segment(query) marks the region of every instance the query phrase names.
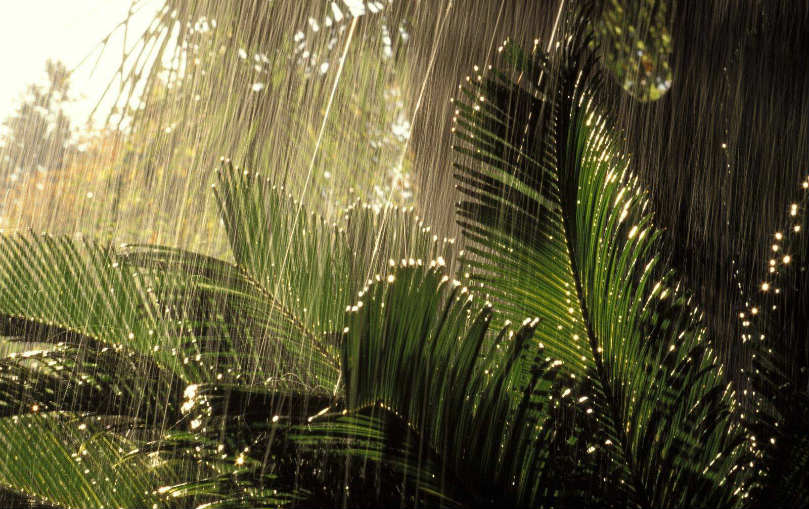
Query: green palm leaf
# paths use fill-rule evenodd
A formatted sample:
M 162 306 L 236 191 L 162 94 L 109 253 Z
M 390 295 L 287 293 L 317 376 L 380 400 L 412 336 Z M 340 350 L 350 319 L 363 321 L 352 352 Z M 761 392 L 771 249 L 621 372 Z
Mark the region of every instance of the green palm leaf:
M 432 232 L 430 226 L 424 224 L 412 208 L 389 207 L 378 210 L 371 206 L 357 202 L 344 213 L 341 224 L 345 232 L 346 241 L 351 248 L 353 260 L 352 271 L 352 283 L 353 295 L 368 283 L 369 278 L 376 275 L 385 276 L 399 265 L 416 259 L 429 260 L 443 259 L 447 264 L 451 264 L 454 258 L 453 239 L 441 238 Z
M 185 379 L 209 383 L 187 385 L 186 394 L 191 396 L 182 405 L 183 416 L 167 418 L 168 430 L 132 456 L 175 468 L 177 482 L 161 487 L 160 496 L 189 503 L 239 505 L 284 504 L 299 500 L 334 500 L 333 486 L 321 491 L 300 486 L 300 461 L 313 462 L 321 473 L 337 464 L 334 459 L 317 460 L 323 453 L 303 446 L 290 448 L 286 437 L 306 416 L 333 403 L 337 369 L 332 353 L 337 351 L 346 313 L 341 303 L 337 319 L 319 320 L 311 316 L 309 308 L 320 309 L 322 317 L 334 312 L 334 302 L 325 302 L 323 285 L 335 285 L 337 298 L 355 294 L 368 269 L 393 270 L 388 261 L 444 253 L 449 241 L 439 242 L 411 212 L 394 209 L 378 211 L 357 204 L 341 219 L 344 229 L 307 215 L 299 232 L 293 225 L 296 204 L 256 178 L 226 165 L 221 174 L 221 186 L 217 188 L 223 219 L 234 246 L 235 264 L 176 248 L 140 245 L 127 246 L 113 258 L 137 277 L 147 296 L 155 294 L 162 322 L 183 324 L 177 331 L 199 351 L 195 356 L 180 350 L 176 352 L 184 365 L 196 363 L 210 368 L 211 377 Z M 291 257 L 286 271 L 279 270 L 281 256 Z
M 61 344 L 47 350 L 32 350 L 0 358 L 0 417 L 20 416 L 28 413 L 66 411 L 105 416 L 124 416 L 147 423 L 160 424 L 164 419 L 173 420 L 179 413 L 179 405 L 174 404 L 182 390 L 171 375 L 163 371 L 150 359 L 141 358 L 130 352 L 124 353 L 108 347 L 94 348 L 86 346 L 81 348 Z
M 124 455 L 134 447 L 133 443 L 93 418 L 82 418 L 74 414 L 56 412 L 0 418 L 0 484 L 49 504 L 66 507 L 151 507 L 160 500 L 155 490 L 161 485 L 173 479 L 171 471 L 151 466 L 147 457 L 134 462 L 123 462 Z
M 509 71 L 494 71 L 464 83 L 456 117 L 457 150 L 465 156 L 456 166 L 459 189 L 467 198 L 458 205 L 458 218 L 468 242 L 466 261 L 474 281 L 482 284 L 509 320 L 528 315 L 540 317 L 534 348 L 541 345 L 575 377 L 592 381 L 592 401 L 599 437 L 596 453 L 607 458 L 588 489 L 618 503 L 646 507 L 731 505 L 743 495 L 736 461 L 742 436 L 729 422 L 732 398 L 722 381 L 721 370 L 706 335 L 698 309 L 664 261 L 665 245 L 653 222 L 648 199 L 629 169 L 629 160 L 622 154 L 608 114 L 598 106 L 598 80 L 584 24 L 572 25 L 550 58 L 538 52 L 529 56 L 508 43 L 501 49 Z
M 44 349 L 12 353 L 0 359 L 0 442 L 3 452 L 0 462 L 0 483 L 5 489 L 50 505 L 76 507 L 150 506 L 160 500 L 155 491 L 161 484 L 176 482 L 175 472 L 146 457 L 124 464 L 121 459 L 141 440 L 154 436 L 164 423 L 176 419 L 179 413 L 177 377 L 161 369 L 154 361 L 123 347 L 114 348 L 95 343 L 89 338 L 82 338 L 73 346 L 73 338 L 63 333 L 59 336 L 69 341 L 52 344 L 43 343 Z M 37 337 L 29 329 L 23 337 L 29 345 Z M 43 332 L 41 327 L 33 329 L 39 334 Z
M 276 385 L 285 381 L 296 381 L 311 390 L 332 392 L 337 379 L 338 362 L 332 346 L 324 342 L 321 333 L 308 327 L 296 314 L 278 301 L 241 266 L 181 249 L 162 246 L 137 245 L 128 247 L 122 258 L 129 263 L 152 271 L 159 277 L 172 276 L 176 282 L 174 295 L 164 298 L 164 303 L 172 303 L 167 307 L 179 311 L 172 318 L 179 319 L 193 328 L 195 336 L 213 344 L 224 344 L 228 347 L 215 349 L 211 352 L 220 366 L 220 371 L 230 373 L 226 378 L 240 377 L 243 383 L 260 383 Z
M 285 391 L 277 387 L 270 388 L 228 384 L 187 386 L 182 406 L 183 418 L 174 428 L 139 448 L 129 456 L 134 459 L 148 458 L 179 473 L 174 483 L 161 486 L 157 492 L 167 500 L 175 500 L 183 506 L 214 507 L 229 507 L 284 506 L 299 500 L 317 500 L 318 492 L 333 487 L 311 482 L 315 472 L 323 469 L 324 465 L 317 455 L 300 451 L 288 437 L 291 428 L 305 422 L 308 416 L 328 406 L 332 401 L 331 396 Z
M 57 238 L 43 235 L 0 236 L 0 312 L 4 317 L 53 328 L 79 340 L 84 338 L 118 350 L 130 349 L 141 356 L 153 358 L 161 367 L 185 380 L 204 380 L 214 376 L 210 368 L 200 363 L 182 364 L 180 351 L 192 356 L 199 352 L 194 340 L 182 327 L 163 319 L 164 310 L 160 303 L 161 297 L 174 286 L 171 278 L 149 280 L 132 267 L 124 265 L 112 249 L 92 242 L 75 241 L 64 237 Z
M 310 329 L 321 332 L 337 330 L 349 298 L 351 285 L 351 264 L 350 251 L 334 226 L 326 223 L 323 219 L 307 213 L 303 205 L 282 194 L 284 190 L 273 187 L 271 181 L 258 175 L 239 171 L 228 164 L 218 174 L 221 184 L 214 189 L 236 263 L 275 301 L 289 309 Z
M 360 293 L 360 300 L 351 307 L 343 345 L 343 367 L 346 384 L 345 411 L 318 416 L 294 438 L 299 442 L 317 444 L 332 453 L 343 454 L 392 469 L 402 480 L 398 500 L 378 499 L 374 503 L 425 503 L 429 505 L 531 505 L 543 500 L 559 500 L 568 497 L 554 470 L 588 449 L 585 442 L 570 441 L 577 407 L 570 396 L 572 380 L 557 376 L 560 368 L 541 352 L 528 353 L 526 349 L 538 320 L 526 320 L 516 333 L 507 327 L 495 334 L 490 330 L 493 314 L 490 303 L 477 304 L 467 288 L 447 277 L 440 262 L 425 263 L 419 259 L 403 261 L 386 277 L 376 276 L 375 281 Z M 529 386 L 520 385 L 520 372 L 516 367 L 530 354 L 533 367 Z M 568 423 L 557 427 L 546 415 Z
M 350 208 L 337 224 L 328 224 L 324 219 L 307 213 L 304 205 L 283 194 L 283 189 L 274 186 L 271 179 L 238 170 L 227 161 L 218 173 L 220 184 L 215 190 L 221 216 L 230 240 L 236 266 L 211 266 L 216 263 L 208 259 L 202 265 L 210 281 L 210 274 L 228 274 L 241 280 L 240 286 L 250 289 L 250 303 L 242 299 L 239 313 L 252 313 L 257 323 L 278 323 L 281 319 L 293 324 L 297 334 L 290 336 L 286 349 L 291 355 L 300 357 L 299 367 L 304 364 L 319 366 L 318 380 L 334 389 L 339 377 L 337 337 L 344 326 L 345 310 L 370 275 L 387 271 L 390 260 L 411 259 L 439 256 L 451 241 L 436 238 L 411 211 L 390 208 L 379 211 L 358 203 Z M 306 378 L 306 370 L 293 370 L 297 376 Z M 218 280 L 213 284 L 229 288 L 224 282 Z M 194 263 L 186 262 L 183 270 Z

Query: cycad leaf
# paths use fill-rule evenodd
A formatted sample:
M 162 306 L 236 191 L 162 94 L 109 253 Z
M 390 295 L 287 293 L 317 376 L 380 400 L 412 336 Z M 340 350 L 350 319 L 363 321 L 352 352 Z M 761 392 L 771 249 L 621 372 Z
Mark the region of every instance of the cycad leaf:
M 163 299 L 169 308 L 179 311 L 176 318 L 193 327 L 197 337 L 227 345 L 227 352 L 222 346 L 212 352 L 220 366 L 220 371 L 234 373 L 244 381 L 249 377 L 249 382 L 276 385 L 285 381 L 298 383 L 311 390 L 332 391 L 337 380 L 338 362 L 334 347 L 323 341 L 323 335 L 300 321 L 296 314 L 276 300 L 239 265 L 176 248 L 157 246 L 140 245 L 128 247 L 123 259 L 132 264 L 150 270 L 159 278 L 169 274 L 177 281 L 177 292 Z M 235 382 L 232 374 L 222 376 Z M 233 355 L 231 359 L 226 359 L 227 354 Z
M 123 455 L 134 447 L 132 443 L 115 433 L 106 430 L 93 419 L 64 413 L 46 413 L 0 418 L 0 484 L 50 505 L 67 507 L 151 507 L 160 500 L 155 493 L 161 482 L 170 482 L 174 479 L 170 470 L 150 467 L 147 457 L 135 462 L 122 462 Z
M 236 263 L 279 304 L 291 310 L 309 329 L 322 332 L 338 330 L 345 307 L 350 299 L 351 278 L 351 260 L 348 248 L 334 226 L 307 212 L 302 204 L 283 194 L 283 189 L 274 187 L 269 179 L 235 169 L 227 163 L 218 174 L 220 183 L 214 190 Z
M 436 260 L 440 258 L 451 264 L 453 239 L 440 238 L 431 231 L 431 226 L 425 225 L 412 208 L 387 207 L 378 210 L 371 206 L 357 202 L 345 212 L 341 225 L 345 231 L 345 238 L 352 251 L 352 290 L 359 291 L 369 277 L 377 275 L 386 275 L 403 261 L 415 260 Z
M 219 173 L 220 184 L 216 189 L 217 200 L 236 261 L 236 267 L 211 268 L 212 260 L 205 261 L 205 278 L 222 287 L 227 287 L 221 276 L 211 277 L 211 273 L 228 273 L 228 278 L 241 280 L 239 284 L 258 296 L 245 304 L 255 311 L 256 320 L 262 319 L 269 325 L 285 320 L 295 322 L 294 327 L 305 333 L 297 345 L 289 343 L 288 350 L 304 363 L 325 367 L 318 374 L 319 380 L 329 382 L 334 386 L 340 374 L 335 361 L 338 357 L 338 337 L 344 326 L 345 310 L 370 275 L 388 272 L 389 260 L 431 259 L 444 253 L 451 241 L 434 236 L 412 211 L 389 208 L 378 210 L 357 203 L 347 211 L 337 224 L 327 224 L 322 218 L 308 214 L 303 205 L 273 185 L 270 179 L 236 169 L 226 162 Z
M 165 311 L 159 303 L 162 294 L 174 286 L 170 277 L 159 280 L 159 286 L 150 286 L 133 267 L 123 265 L 113 250 L 95 243 L 41 235 L 0 236 L 0 313 L 6 317 L 54 328 L 73 335 L 79 340 L 83 338 L 117 349 L 129 349 L 144 357 L 151 357 L 162 367 L 186 380 L 204 380 L 213 376 L 209 368 L 201 364 L 182 364 L 182 357 L 199 353 L 194 340 L 182 327 L 162 318 Z
M 740 439 L 728 422 L 730 398 L 722 383 L 716 358 L 705 336 L 699 312 L 661 257 L 665 250 L 660 231 L 654 228 L 648 199 L 629 170 L 629 161 L 620 151 L 609 116 L 597 106 L 598 77 L 589 75 L 594 65 L 584 24 L 572 25 L 551 58 L 528 56 L 507 43 L 503 51 L 512 66 L 508 73 L 494 71 L 463 86 L 463 98 L 457 102 L 456 132 L 464 159 L 455 166 L 460 191 L 468 197 L 458 205 L 458 218 L 468 242 L 467 264 L 508 318 L 540 316 L 536 339 L 552 357 L 561 360 L 574 377 L 592 380 L 594 415 L 602 441 L 597 449 L 608 459 L 589 489 L 619 503 L 649 507 L 727 504 L 739 496 L 738 476 L 731 475 Z
M 31 350 L 0 358 L 0 417 L 13 417 L 31 413 L 65 411 L 104 416 L 122 415 L 146 423 L 155 423 L 178 418 L 179 408 L 175 404 L 182 391 L 175 378 L 163 371 L 149 358 L 141 358 L 130 351 L 125 353 L 108 347 L 94 348 L 90 346 L 79 348 L 61 344 L 46 350 Z
M 490 304 L 477 305 L 467 288 L 445 276 L 440 263 L 432 262 L 429 267 L 409 260 L 384 278 L 380 277 L 360 294 L 360 300 L 352 306 L 343 346 L 343 362 L 348 412 L 366 412 L 377 424 L 396 415 L 417 446 L 416 455 L 408 449 L 405 437 L 397 435 L 404 447 L 392 452 L 368 439 L 364 442 L 376 460 L 400 469 L 424 493 L 440 496 L 434 503 L 463 502 L 475 505 L 496 504 L 533 504 L 541 500 L 557 500 L 565 497 L 552 471 L 589 447 L 585 441 L 569 442 L 571 423 L 557 429 L 545 416 L 552 414 L 573 419 L 578 406 L 571 396 L 574 380 L 556 377 L 559 365 L 540 352 L 530 353 L 533 367 L 528 385 L 521 383 L 520 361 L 524 361 L 537 320 L 526 320 L 516 333 L 506 328 L 495 334 L 489 332 L 493 313 Z M 327 434 L 330 424 L 322 421 L 320 433 Z
M 186 388 L 182 410 L 184 415 L 180 425 L 132 453 L 131 458 L 149 458 L 178 472 L 175 482 L 161 487 L 158 492 L 167 500 L 176 500 L 183 506 L 214 507 L 280 507 L 299 500 L 309 500 L 316 489 L 311 482 L 311 476 L 323 467 L 316 454 L 301 454 L 287 435 L 292 427 L 306 421 L 306 417 L 328 406 L 333 399 L 306 393 L 226 384 L 222 385 L 191 385 Z

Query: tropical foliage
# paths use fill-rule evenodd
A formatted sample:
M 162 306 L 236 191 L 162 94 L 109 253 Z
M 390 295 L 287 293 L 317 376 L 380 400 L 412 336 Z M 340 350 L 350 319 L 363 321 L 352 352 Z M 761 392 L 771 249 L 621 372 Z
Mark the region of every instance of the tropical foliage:
M 333 221 L 308 212 L 308 202 L 296 201 L 277 178 L 221 163 L 213 193 L 232 259 L 221 259 L 175 247 L 143 244 L 123 245 L 30 233 L 0 237 L 0 309 L 6 354 L 0 361 L 0 486 L 46 505 L 70 507 L 442 506 L 541 507 L 745 507 L 772 500 L 799 505 L 806 500 L 808 441 L 800 431 L 808 407 L 802 387 L 786 386 L 777 351 L 757 332 L 755 369 L 743 388 L 729 382 L 698 303 L 666 259 L 667 243 L 625 150 L 604 94 L 591 27 L 579 13 L 561 21 L 557 44 L 527 52 L 506 41 L 499 49 L 499 65 L 464 82 L 455 101 L 456 181 L 462 197 L 455 210 L 465 246 L 437 236 L 409 209 L 354 204 Z

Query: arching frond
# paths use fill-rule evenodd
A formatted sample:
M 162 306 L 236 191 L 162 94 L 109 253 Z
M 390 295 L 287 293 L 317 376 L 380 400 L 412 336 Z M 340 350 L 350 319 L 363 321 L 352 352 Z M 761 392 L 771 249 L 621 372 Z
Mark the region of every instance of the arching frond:
M 572 380 L 557 377 L 559 365 L 544 359 L 544 352 L 527 353 L 526 349 L 538 320 L 526 320 L 516 332 L 507 327 L 497 333 L 489 330 L 493 314 L 490 303 L 476 303 L 467 288 L 446 276 L 440 262 L 406 261 L 400 264 L 386 277 L 378 276 L 351 307 L 343 345 L 343 365 L 345 380 L 345 411 L 314 418 L 312 425 L 301 430 L 296 440 L 311 440 L 330 449 L 394 469 L 402 479 L 404 490 L 399 496 L 410 505 L 419 501 L 433 505 L 533 504 L 539 501 L 564 499 L 561 485 L 548 483 L 556 467 L 588 448 L 584 442 L 569 442 L 571 426 L 557 426 L 564 418 L 575 419 L 576 402 L 570 398 Z M 519 386 L 518 361 L 531 354 L 533 367 L 531 383 L 526 387 Z
M 64 507 L 151 507 L 160 500 L 156 492 L 159 486 L 174 479 L 170 470 L 151 466 L 146 457 L 134 462 L 122 462 L 123 456 L 134 447 L 134 443 L 113 431 L 109 431 L 104 422 L 68 413 L 55 412 L 0 418 L 0 484 L 47 504 Z
M 113 249 L 100 244 L 44 235 L 26 234 L 0 237 L 0 312 L 4 317 L 47 326 L 117 349 L 129 349 L 143 356 L 153 358 L 161 367 L 185 380 L 200 380 L 213 375 L 202 364 L 183 364 L 177 351 L 192 355 L 198 353 L 195 343 L 177 324 L 164 320 L 160 300 L 162 293 L 173 286 L 170 278 L 161 279 L 158 286 L 149 286 L 135 269 L 121 263 Z
M 10 417 L 42 412 L 68 411 L 83 414 L 110 416 L 125 416 L 127 420 L 138 420 L 144 423 L 154 424 L 178 417 L 180 409 L 176 402 L 182 390 L 175 378 L 164 372 L 150 359 L 137 356 L 130 352 L 124 353 L 108 347 L 94 348 L 90 347 L 78 348 L 62 344 L 46 350 L 30 350 L 0 358 L 0 417 Z
M 219 372 L 232 381 L 234 372 L 245 383 L 275 385 L 288 381 L 308 390 L 332 392 L 336 383 L 339 362 L 331 344 L 325 342 L 323 333 L 306 325 L 298 316 L 296 307 L 289 309 L 276 299 L 240 265 L 176 248 L 161 246 L 140 245 L 127 247 L 124 260 L 145 270 L 153 277 L 162 277 L 169 273 L 177 282 L 171 296 L 164 297 L 164 301 L 177 315 L 170 318 L 182 320 L 193 328 L 195 335 L 210 343 L 226 343 L 232 358 L 227 359 L 222 348 L 212 350 L 208 356 L 213 356 L 220 367 Z
M 743 495 L 736 463 L 743 435 L 729 421 L 733 400 L 720 375 L 721 369 L 703 328 L 699 310 L 667 265 L 661 231 L 655 228 L 647 197 L 631 172 L 607 113 L 598 104 L 599 85 L 584 24 L 573 27 L 549 57 L 536 50 L 530 56 L 507 42 L 501 49 L 506 70 L 494 70 L 465 83 L 457 106 L 455 130 L 462 159 L 456 165 L 457 186 L 466 198 L 458 204 L 458 218 L 468 242 L 466 262 L 476 283 L 481 283 L 508 319 L 537 315 L 540 319 L 532 349 L 543 345 L 547 354 L 561 361 L 573 376 L 591 381 L 592 393 L 579 394 L 592 399 L 592 419 L 598 424 L 596 454 L 604 454 L 605 461 L 586 489 L 620 505 L 650 507 L 711 506 L 733 505 Z

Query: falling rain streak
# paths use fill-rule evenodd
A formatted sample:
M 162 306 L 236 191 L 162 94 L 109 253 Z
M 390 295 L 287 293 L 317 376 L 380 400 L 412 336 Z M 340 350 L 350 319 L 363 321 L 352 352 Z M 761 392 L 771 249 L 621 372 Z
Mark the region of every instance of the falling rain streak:
M 44 81 L 30 84 L 1 122 L 0 151 L 0 505 L 15 507 L 698 507 L 804 506 L 809 500 L 809 270 L 809 78 L 805 63 L 809 6 L 771 2 L 695 6 L 682 0 L 522 1 L 278 0 L 128 0 L 120 24 L 100 28 L 99 41 L 78 64 L 48 60 Z M 115 75 L 100 86 L 79 76 L 112 61 Z M 78 97 L 89 94 L 94 105 L 77 115 Z

